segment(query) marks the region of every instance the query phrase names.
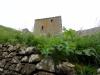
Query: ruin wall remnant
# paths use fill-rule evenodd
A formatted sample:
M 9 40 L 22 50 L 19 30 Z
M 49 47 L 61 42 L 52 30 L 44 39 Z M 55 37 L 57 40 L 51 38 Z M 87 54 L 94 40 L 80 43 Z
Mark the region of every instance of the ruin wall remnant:
M 62 25 L 61 16 L 57 16 L 55 17 L 45 18 L 41 19 L 37 19 L 35 20 L 34 29 L 34 34 L 37 35 L 56 35 L 62 32 Z

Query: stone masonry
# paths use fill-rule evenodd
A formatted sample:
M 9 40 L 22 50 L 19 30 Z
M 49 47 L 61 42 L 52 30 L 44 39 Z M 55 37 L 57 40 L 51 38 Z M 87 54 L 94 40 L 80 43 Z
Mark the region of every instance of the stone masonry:
M 41 19 L 37 19 L 35 20 L 34 29 L 34 34 L 37 35 L 42 35 L 53 36 L 58 34 L 62 32 L 62 27 L 61 16 L 57 16 L 55 17 L 45 18 Z
M 53 60 L 51 59 L 42 58 L 40 54 L 39 50 L 34 47 L 22 47 L 19 45 L 17 45 L 13 46 L 15 45 L 0 44 L 0 75 L 75 75 L 75 74 L 73 67 L 75 66 L 67 62 L 63 62 L 63 63 L 58 65 L 58 67 L 59 67 L 57 71 L 55 70 Z

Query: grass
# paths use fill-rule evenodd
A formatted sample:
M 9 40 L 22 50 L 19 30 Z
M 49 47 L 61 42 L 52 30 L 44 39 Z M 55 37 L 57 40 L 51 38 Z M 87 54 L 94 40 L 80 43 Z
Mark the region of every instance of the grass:
M 19 31 L 6 27 L 0 25 L 0 43 L 5 43 L 12 39 L 14 38 L 17 33 L 19 33 Z M 12 41 L 13 41 L 14 40 L 12 40 Z
M 9 28 L 2 26 L 0 26 L 0 43 L 4 43 L 17 44 L 17 43 L 22 44 L 28 46 L 34 46 L 38 48 L 43 56 L 44 57 L 50 57 L 54 60 L 55 64 L 57 64 L 61 62 L 65 59 L 65 60 L 67 59 L 71 62 L 77 63 L 76 67 L 77 75 L 95 75 L 95 71 L 96 69 L 100 64 L 99 65 L 100 61 L 100 33 L 97 33 L 93 35 L 89 36 L 80 36 L 75 32 L 77 31 L 70 29 L 71 30 L 66 30 L 65 28 L 64 32 L 61 33 L 63 34 L 56 36 L 52 37 L 40 36 L 34 36 L 33 33 L 29 32 L 26 33 Z M 79 66 L 79 64 L 83 64 L 83 66 Z M 82 68 L 81 70 L 79 69 Z

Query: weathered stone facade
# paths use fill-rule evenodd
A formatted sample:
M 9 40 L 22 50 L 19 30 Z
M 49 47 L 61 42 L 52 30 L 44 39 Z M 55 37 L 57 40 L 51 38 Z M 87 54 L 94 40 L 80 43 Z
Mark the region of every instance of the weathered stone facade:
M 34 34 L 37 35 L 45 35 L 52 36 L 53 34 L 53 36 L 58 34 L 62 32 L 62 25 L 61 16 L 57 16 L 55 17 L 45 18 L 41 19 L 37 19 L 35 20 L 34 29 Z

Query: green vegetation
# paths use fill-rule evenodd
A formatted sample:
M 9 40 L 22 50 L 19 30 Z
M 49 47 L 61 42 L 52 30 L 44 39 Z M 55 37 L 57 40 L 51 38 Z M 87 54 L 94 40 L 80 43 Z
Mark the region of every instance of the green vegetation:
M 64 29 L 64 32 L 61 32 L 63 33 L 57 36 L 52 37 L 40 36 L 35 36 L 30 32 L 25 33 L 20 31 L 15 30 L 10 28 L 5 28 L 7 27 L 0 26 L 0 43 L 4 43 L 17 44 L 17 43 L 22 44 L 28 46 L 34 46 L 38 48 L 43 56 L 46 57 L 50 57 L 54 60 L 55 64 L 57 64 L 67 59 L 69 61 L 75 64 L 76 64 L 76 68 L 75 68 L 77 72 L 77 75 L 96 75 L 96 69 L 100 64 L 100 33 L 97 33 L 93 35 L 89 36 L 79 36 L 76 31 L 72 30 L 73 29 L 68 30 Z

